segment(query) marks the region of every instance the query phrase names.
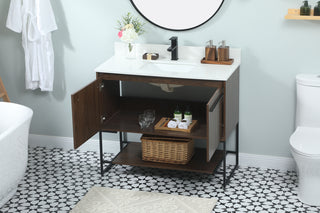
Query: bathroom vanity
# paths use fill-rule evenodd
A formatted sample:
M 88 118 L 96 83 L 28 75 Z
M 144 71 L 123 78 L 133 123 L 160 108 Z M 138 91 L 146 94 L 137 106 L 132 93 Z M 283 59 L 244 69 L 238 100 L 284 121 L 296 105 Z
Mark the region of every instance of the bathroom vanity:
M 95 69 L 96 75 L 96 80 L 72 95 L 73 131 L 74 139 L 74 145 L 76 149 L 98 132 L 100 136 L 101 173 L 106 172 L 114 164 L 119 164 L 146 167 L 177 170 L 211 174 L 219 171 L 215 171 L 222 162 L 223 186 L 226 185 L 238 165 L 239 129 L 239 89 L 240 49 L 230 49 L 230 56 L 235 62 L 231 65 L 221 65 L 201 64 L 200 60 L 204 53 L 204 47 L 179 47 L 179 61 L 170 61 L 170 53 L 166 52 L 167 45 L 144 45 L 139 49 L 143 52 L 157 50 L 161 57 L 156 61 L 148 61 L 140 59 L 129 59 L 125 58 L 119 44 L 115 44 L 115 55 Z M 143 134 L 198 139 L 206 140 L 206 148 L 195 148 L 195 154 L 189 163 L 185 165 L 180 165 L 142 161 L 141 143 L 125 141 L 124 133 L 138 133 Z M 166 100 L 157 98 L 127 97 L 121 93 L 121 84 L 127 82 L 139 82 L 200 87 L 207 87 L 212 95 L 207 100 L 197 101 L 175 100 Z M 171 131 L 164 131 L 154 130 L 153 126 L 163 117 L 171 117 L 177 104 L 183 106 L 190 105 L 193 113 L 193 118 L 198 120 L 198 125 L 191 133 Z M 102 138 L 102 132 L 120 132 L 120 151 L 111 162 L 103 159 Z M 156 109 L 156 118 L 154 124 L 147 128 L 141 129 L 138 122 L 138 115 L 146 109 Z M 235 165 L 227 178 L 226 173 L 226 156 L 229 152 L 236 155 Z M 233 130 L 236 130 L 236 148 L 232 151 L 226 151 L 226 142 Z M 224 148 L 218 151 L 217 147 L 221 142 Z

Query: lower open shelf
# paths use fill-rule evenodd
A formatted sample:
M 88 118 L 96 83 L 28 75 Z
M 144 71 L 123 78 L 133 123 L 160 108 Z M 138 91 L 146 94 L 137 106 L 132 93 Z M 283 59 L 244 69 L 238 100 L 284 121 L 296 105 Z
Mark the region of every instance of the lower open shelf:
M 217 150 L 216 151 L 210 162 L 206 162 L 206 149 L 200 149 L 196 148 L 194 155 L 188 164 L 184 165 L 180 165 L 163 163 L 151 162 L 142 160 L 142 156 L 141 143 L 134 142 L 130 142 L 118 155 L 112 162 L 114 164 L 127 165 L 145 167 L 157 168 L 175 170 L 203 173 L 212 174 L 217 167 L 223 159 L 223 151 Z

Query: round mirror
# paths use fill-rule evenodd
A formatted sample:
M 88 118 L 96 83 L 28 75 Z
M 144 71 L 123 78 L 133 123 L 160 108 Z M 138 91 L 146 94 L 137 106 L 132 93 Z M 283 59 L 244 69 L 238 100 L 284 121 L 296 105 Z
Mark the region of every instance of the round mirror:
M 186 0 L 130 0 L 133 5 L 140 14 L 146 19 L 153 24 L 162 28 L 170 30 L 179 31 L 192 29 L 202 25 L 212 18 L 217 12 L 220 8 L 224 0 L 192 0 L 194 1 Z

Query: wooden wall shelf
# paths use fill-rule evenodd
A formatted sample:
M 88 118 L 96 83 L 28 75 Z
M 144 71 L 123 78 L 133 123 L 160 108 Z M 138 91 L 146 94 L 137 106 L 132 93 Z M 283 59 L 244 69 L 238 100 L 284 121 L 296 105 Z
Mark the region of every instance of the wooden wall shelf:
M 320 20 L 320 16 L 313 16 L 313 9 L 311 9 L 311 15 L 309 16 L 301 16 L 300 13 L 300 9 L 288 9 L 288 13 L 285 17 L 285 19 L 302 20 Z

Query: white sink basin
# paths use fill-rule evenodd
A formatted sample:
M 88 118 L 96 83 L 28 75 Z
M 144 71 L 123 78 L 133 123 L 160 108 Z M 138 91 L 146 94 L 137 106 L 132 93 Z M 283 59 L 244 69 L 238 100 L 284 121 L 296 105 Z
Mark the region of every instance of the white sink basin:
M 171 73 L 186 73 L 192 71 L 195 67 L 195 65 L 191 64 L 185 64 L 163 63 L 147 63 L 141 68 L 146 69 L 150 69 L 150 71 L 151 71 L 170 72 Z

